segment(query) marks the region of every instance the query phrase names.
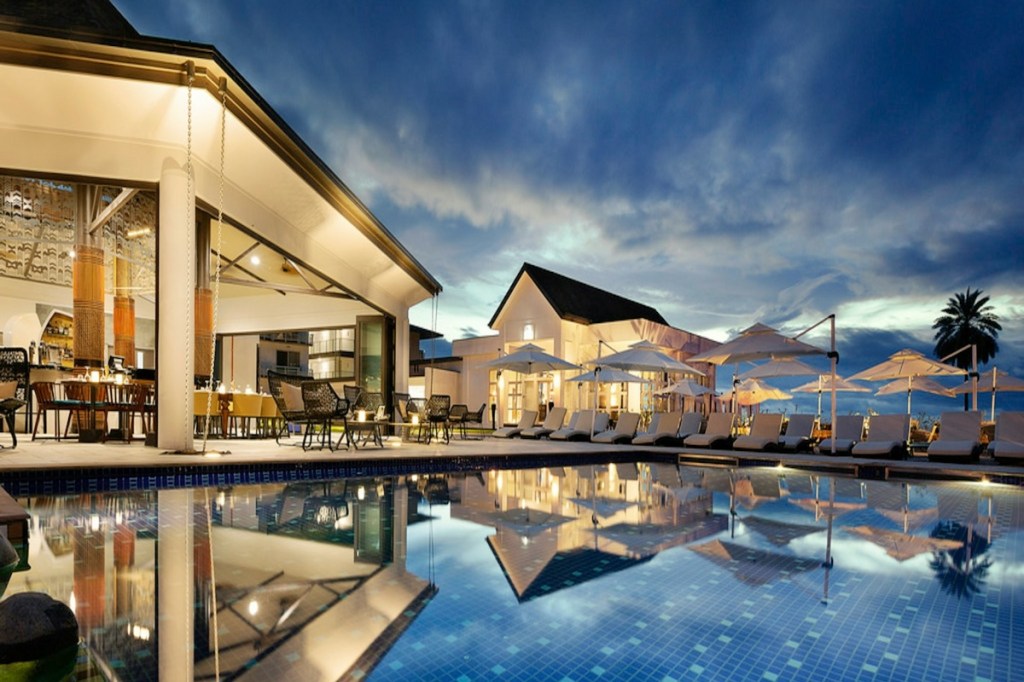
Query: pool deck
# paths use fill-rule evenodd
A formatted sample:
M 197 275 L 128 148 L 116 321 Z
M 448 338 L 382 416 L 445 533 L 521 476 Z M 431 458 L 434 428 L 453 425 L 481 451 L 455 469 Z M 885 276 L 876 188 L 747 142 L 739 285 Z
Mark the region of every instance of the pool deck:
M 144 445 L 141 441 L 97 443 L 20 439 L 17 448 L 11 449 L 5 433 L 0 451 L 0 479 L 77 479 L 125 475 L 140 476 L 267 471 L 323 471 L 328 475 L 374 475 L 390 471 L 434 471 L 547 466 L 562 459 L 567 466 L 584 462 L 648 460 L 709 466 L 781 466 L 803 470 L 889 480 L 939 479 L 995 482 L 1024 487 L 1024 467 L 1001 465 L 984 455 L 978 464 L 951 464 L 930 462 L 921 454 L 902 461 L 876 460 L 810 454 L 745 452 L 657 446 L 607 445 L 578 442 L 487 438 L 425 444 L 389 438 L 383 448 L 373 447 L 345 450 L 302 450 L 299 437 L 285 438 L 279 446 L 272 440 L 209 439 L 205 453 L 179 454 Z M 202 439 L 195 440 L 195 449 L 202 450 Z

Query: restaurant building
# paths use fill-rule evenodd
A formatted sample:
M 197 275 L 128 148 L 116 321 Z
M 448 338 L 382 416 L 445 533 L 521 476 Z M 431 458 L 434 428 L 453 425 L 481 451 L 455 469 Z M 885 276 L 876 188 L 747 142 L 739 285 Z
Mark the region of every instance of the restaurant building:
M 213 46 L 142 36 L 105 0 L 80 2 L 0 2 L 0 77 L 5 99 L 0 111 L 0 325 L 2 345 L 29 348 L 35 377 L 106 367 L 111 356 L 122 357 L 129 370 L 155 380 L 157 446 L 169 449 L 191 450 L 194 383 L 258 386 L 261 340 L 335 329 L 351 330 L 351 379 L 365 388 L 389 394 L 407 387 L 409 358 L 408 308 L 442 291 L 436 280 Z

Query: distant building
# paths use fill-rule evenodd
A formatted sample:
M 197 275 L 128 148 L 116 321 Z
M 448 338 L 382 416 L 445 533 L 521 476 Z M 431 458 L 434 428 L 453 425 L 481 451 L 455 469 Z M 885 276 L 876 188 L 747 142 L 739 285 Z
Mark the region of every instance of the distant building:
M 593 359 L 626 349 L 633 343 L 648 341 L 657 345 L 667 354 L 684 362 L 689 357 L 718 345 L 716 341 L 671 326 L 656 309 L 526 262 L 518 273 L 488 324 L 497 335 L 454 340 L 452 354 L 461 358 L 461 372 L 457 378 L 459 401 L 474 407 L 484 402 L 501 405 L 500 422 L 516 422 L 522 409 L 535 409 L 543 416 L 549 403 L 574 409 L 593 405 L 592 387 L 564 381 L 579 372 L 553 372 L 531 375 L 494 371 L 482 365 L 527 343 L 532 343 L 565 360 L 582 365 Z M 634 411 L 663 408 L 649 391 L 643 391 L 638 384 L 609 384 L 598 387 L 598 408 L 614 412 L 625 406 Z M 714 366 L 695 365 L 708 376 L 700 380 L 713 388 L 715 382 Z

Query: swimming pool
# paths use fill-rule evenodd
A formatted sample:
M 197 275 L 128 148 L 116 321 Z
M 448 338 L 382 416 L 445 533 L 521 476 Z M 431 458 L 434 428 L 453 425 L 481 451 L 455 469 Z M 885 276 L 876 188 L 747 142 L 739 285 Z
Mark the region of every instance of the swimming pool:
M 167 679 L 187 663 L 197 679 L 261 680 L 301 679 L 438 680 L 1010 680 L 1024 649 L 1024 629 L 1013 625 L 1024 617 L 1024 491 L 982 484 L 866 481 L 777 468 L 690 468 L 656 462 L 244 485 L 216 488 L 20 498 L 33 514 L 27 568 L 14 574 L 5 594 L 38 589 L 74 606 L 95 673 L 131 680 Z M 194 662 L 160 653 L 163 638 L 195 648 Z

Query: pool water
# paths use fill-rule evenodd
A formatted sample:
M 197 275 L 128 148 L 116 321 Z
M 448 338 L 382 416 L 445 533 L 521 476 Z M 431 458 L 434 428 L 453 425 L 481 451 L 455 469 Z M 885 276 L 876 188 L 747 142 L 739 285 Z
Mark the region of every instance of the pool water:
M 73 606 L 82 627 L 83 650 L 76 679 L 176 680 L 184 664 L 200 679 L 281 680 L 1003 680 L 1020 679 L 1024 642 L 1024 490 L 965 483 L 863 481 L 786 469 L 677 467 L 659 462 L 355 479 L 183 490 L 18 498 L 33 514 L 27 565 L 13 575 L 5 594 L 41 590 Z M 191 642 L 193 658 L 161 654 L 160 640 Z

